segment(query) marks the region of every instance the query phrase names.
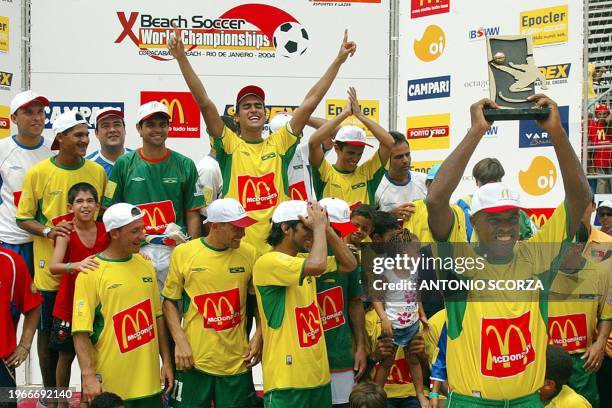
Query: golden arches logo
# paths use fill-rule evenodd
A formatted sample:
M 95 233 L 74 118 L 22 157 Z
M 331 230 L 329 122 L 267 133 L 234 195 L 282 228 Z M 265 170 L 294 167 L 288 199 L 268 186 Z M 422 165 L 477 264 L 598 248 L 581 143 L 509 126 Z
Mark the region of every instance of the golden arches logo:
M 525 352 L 522 358 L 523 364 L 527 365 L 528 359 L 527 352 L 529 351 L 527 342 L 518 326 L 512 324 L 507 328 L 503 341 L 498 329 L 494 326 L 488 326 L 484 334 L 487 336 L 492 332 L 494 333 L 498 342 L 500 354 L 502 355 L 500 357 L 503 367 L 509 368 L 511 364 L 510 351 L 510 335 L 513 330 L 516 333 L 520 341 L 522 348 Z M 490 371 L 493 369 L 493 361 L 497 358 L 494 357 L 490 348 L 487 353 L 486 369 Z M 501 358 L 506 355 L 509 358 Z
M 530 218 L 534 223 L 536 226 L 541 227 L 543 226 L 548 219 L 546 215 L 544 214 L 532 214 L 531 213 Z
M 606 140 L 606 131 L 603 129 L 598 129 L 597 132 L 597 141 L 601 142 Z
M 123 317 L 121 326 L 122 340 L 122 348 L 127 350 L 129 341 L 134 339 L 140 341 L 143 335 L 148 334 L 153 328 L 149 317 L 145 311 L 140 307 L 136 312 L 134 317 L 128 314 Z M 133 329 L 135 334 L 127 335 L 126 328 L 128 320 L 131 324 Z M 141 329 L 139 322 L 139 317 L 142 316 L 146 325 L 144 329 Z
M 512 197 L 511 191 L 508 189 L 503 189 L 501 192 L 501 198 L 507 200 L 511 199 Z
M 145 219 L 147 225 L 153 227 L 160 225 L 166 225 L 168 222 L 162 210 L 158 207 L 154 207 L 151 213 L 150 209 L 142 209 Z M 158 224 L 158 220 L 162 222 Z M 159 214 L 159 220 L 157 217 Z
M 183 107 L 181 102 L 176 98 L 169 101 L 165 98 L 159 101 L 166 106 L 170 115 L 172 122 L 175 118 L 175 109 L 178 114 L 178 123 L 183 124 L 185 123 L 185 117 Z
M 260 181 L 256 182 L 252 179 L 249 179 L 244 186 L 244 195 L 241 203 L 245 208 L 251 201 L 258 206 L 267 201 L 271 205 L 273 205 L 273 201 L 271 193 L 271 188 L 264 181 Z M 253 195 L 251 196 L 246 194 L 248 186 L 252 188 Z M 262 186 L 266 193 L 263 200 L 262 197 L 260 187 Z
M 324 317 L 331 316 L 337 323 L 340 322 L 342 314 L 338 314 L 338 307 L 337 307 L 335 302 L 332 298 L 331 296 L 327 295 L 322 298 L 321 306 L 322 308 L 322 313 Z M 332 313 L 328 313 L 328 307 L 326 307 L 326 305 L 331 307 L 330 308 L 334 311 Z
M 390 370 L 389 375 L 387 379 L 387 384 L 406 384 L 412 382 L 408 369 L 407 364 L 405 358 L 401 359 L 396 359 Z
M 570 315 L 550 317 L 549 332 L 549 344 L 553 344 L 560 345 L 571 351 L 586 347 L 587 336 L 586 329 L 586 318 L 584 314 L 574 314 Z M 576 318 L 576 322 L 572 320 Z
M 290 187 L 290 195 L 292 200 L 294 200 L 307 201 L 307 197 L 304 197 L 301 192 L 297 185 Z
M 300 347 L 304 348 L 313 346 L 317 344 L 322 334 L 322 331 L 318 307 L 315 302 L 314 302 L 309 305 L 304 307 L 295 307 L 294 311 L 295 315 L 295 321 L 299 343 Z
M 307 344 L 310 336 L 310 341 L 314 341 L 317 337 L 317 333 L 321 330 L 320 329 L 319 321 L 314 311 L 310 310 L 308 312 L 308 319 L 305 313 L 300 314 L 301 321 L 304 325 L 307 330 L 302 330 L 301 336 L 302 343 Z
M 224 324 L 224 320 L 230 320 L 234 318 L 236 314 L 235 310 L 232 304 L 229 299 L 225 296 L 219 297 L 217 303 L 210 297 L 206 298 L 203 307 L 203 315 L 209 325 L 215 323 L 219 326 L 222 326 Z M 216 319 L 209 315 L 209 305 L 212 305 L 214 312 L 214 316 Z M 228 314 L 223 314 L 222 307 L 225 302 L 226 307 L 227 305 Z

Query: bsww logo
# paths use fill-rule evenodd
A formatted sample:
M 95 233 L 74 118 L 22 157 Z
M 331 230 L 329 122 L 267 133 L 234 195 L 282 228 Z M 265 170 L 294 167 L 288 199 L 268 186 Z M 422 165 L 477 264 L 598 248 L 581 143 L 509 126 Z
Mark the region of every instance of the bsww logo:
M 306 348 L 314 346 L 318 343 L 323 331 L 321 325 L 321 320 L 319 314 L 319 310 L 314 302 L 309 305 L 304 307 L 297 307 L 294 309 L 297 329 L 298 341 L 301 348 Z
M 500 31 L 500 26 L 494 26 L 492 27 L 480 27 L 477 29 L 469 30 L 468 35 L 468 40 L 480 40 L 486 38 L 484 37 L 499 35 Z
M 317 293 L 317 300 L 319 305 L 322 323 L 324 331 L 327 331 L 343 325 L 345 321 L 343 310 L 344 310 L 344 305 L 343 292 L 341 286 L 336 286 L 336 287 Z
M 278 192 L 274 183 L 274 171 L 265 175 L 259 177 L 243 175 L 239 175 L 237 179 L 239 197 L 239 201 L 245 209 L 247 211 L 261 210 L 276 206 L 278 199 Z
M 587 327 L 586 316 L 583 312 L 578 314 L 571 314 L 559 316 L 549 316 L 548 322 L 549 326 L 549 344 L 559 345 L 565 348 L 569 351 L 581 350 L 587 348 Z
M 125 353 L 133 350 L 152 341 L 155 337 L 155 331 L 154 327 L 155 321 L 153 317 L 151 299 L 147 299 L 116 314 L 112 317 L 113 325 L 116 337 L 121 353 Z
M 448 76 L 443 76 L 410 80 L 408 82 L 407 100 L 409 101 L 438 98 L 449 97 L 451 88 L 451 77 L 447 75 Z
M 218 292 L 203 294 L 194 297 L 194 302 L 203 319 L 203 327 L 212 329 L 219 331 L 230 329 L 239 325 L 241 321 L 241 310 L 239 288 L 234 288 L 229 290 Z

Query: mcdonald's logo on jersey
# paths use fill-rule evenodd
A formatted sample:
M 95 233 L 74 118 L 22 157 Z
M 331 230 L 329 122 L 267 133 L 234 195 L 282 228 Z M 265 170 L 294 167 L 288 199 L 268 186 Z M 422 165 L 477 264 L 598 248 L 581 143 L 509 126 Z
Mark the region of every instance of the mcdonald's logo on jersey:
M 568 351 L 586 350 L 588 337 L 586 315 L 583 313 L 558 316 L 549 316 L 548 322 L 549 328 L 549 344 L 560 345 Z
M 504 318 L 482 318 L 481 323 L 481 372 L 484 376 L 501 378 L 513 376 L 525 371 L 526 367 L 535 361 L 535 351 L 533 347 L 529 325 L 530 321 L 530 310 L 518 317 Z
M 168 137 L 185 138 L 199 138 L 201 129 L 200 115 L 200 111 L 198 106 L 190 92 L 174 92 L 152 91 L 141 91 L 141 104 L 153 101 L 158 101 L 162 103 L 167 107 L 171 117 L 170 125 L 168 133 Z
M 194 302 L 203 319 L 203 327 L 207 329 L 213 329 L 216 331 L 221 331 L 231 329 L 239 325 L 241 321 L 241 306 L 239 290 L 237 287 L 229 290 L 211 293 L 202 294 L 194 297 Z
M 530 218 L 538 228 L 541 228 L 550 217 L 551 217 L 555 210 L 555 208 L 525 208 L 523 209 Z
M 275 207 L 278 201 L 278 192 L 275 183 L 275 173 L 271 172 L 260 177 L 244 175 L 237 176 L 239 201 L 247 212 L 250 211 L 261 210 Z
M 144 213 L 145 230 L 146 234 L 163 234 L 168 224 L 176 222 L 176 217 L 172 201 L 170 200 L 165 200 L 165 201 L 141 204 L 137 205 Z
M 344 312 L 344 305 L 343 292 L 341 286 L 337 286 L 321 292 L 317 294 L 317 301 L 319 306 L 323 330 L 327 331 L 343 325 L 345 323 Z
M 293 201 L 294 200 L 308 201 L 308 196 L 306 190 L 306 186 L 304 181 L 300 181 L 296 183 L 289 186 L 289 195 Z
M 396 359 L 390 369 L 389 375 L 386 381 L 386 384 L 408 384 L 412 382 L 407 362 L 405 358 L 396 358 Z
M 114 329 L 119 348 L 122 354 L 133 350 L 152 341 L 155 337 L 155 331 L 154 327 L 155 321 L 152 311 L 151 299 L 147 299 L 122 311 L 112 316 Z
M 295 318 L 299 344 L 301 348 L 306 348 L 314 346 L 318 343 L 322 335 L 321 318 L 320 320 L 319 311 L 317 306 L 313 301 L 309 306 L 301 307 L 295 307 Z

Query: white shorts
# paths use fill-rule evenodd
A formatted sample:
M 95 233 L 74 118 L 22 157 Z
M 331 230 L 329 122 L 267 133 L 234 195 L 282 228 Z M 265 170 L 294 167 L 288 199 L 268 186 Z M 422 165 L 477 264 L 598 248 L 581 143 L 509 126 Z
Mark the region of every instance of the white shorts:
M 354 374 L 352 370 L 351 371 L 337 372 L 332 372 L 331 375 L 332 404 L 345 404 L 349 402 L 349 397 L 353 388 L 354 384 Z
M 165 281 L 168 275 L 170 263 L 170 257 L 174 247 L 156 244 L 148 244 L 141 248 L 140 252 L 148 256 L 152 262 L 156 272 L 158 286 L 160 293 L 163 289 Z

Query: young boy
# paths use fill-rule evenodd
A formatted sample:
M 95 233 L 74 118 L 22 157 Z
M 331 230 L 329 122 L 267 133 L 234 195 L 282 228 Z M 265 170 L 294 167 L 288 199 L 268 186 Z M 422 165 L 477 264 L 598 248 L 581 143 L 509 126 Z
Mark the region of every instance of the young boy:
M 348 235 L 345 240 L 347 243 L 358 248 L 362 241 L 369 237 L 374 228 L 374 222 L 375 212 L 368 204 L 360 204 L 352 210 L 350 218 L 351 222 L 357 229 L 356 231 Z
M 97 222 L 94 218 L 100 208 L 97 191 L 93 186 L 87 183 L 77 183 L 71 187 L 68 193 L 68 212 L 74 215 L 73 222 L 74 227 L 69 236 L 58 236 L 55 241 L 55 245 L 50 269 L 51 273 L 62 277 L 53 311 L 53 322 L 51 334 L 51 347 L 60 353 L 56 369 L 57 387 L 69 387 L 71 366 L 75 356 L 75 352 L 71 334 L 71 327 L 74 291 L 77 274 L 85 269 L 93 269 L 99 265 L 94 258 L 97 253 L 105 249 L 108 244 L 108 236 L 102 222 Z M 67 402 L 59 402 L 57 408 L 67 407 Z
M 382 331 L 382 336 L 392 337 L 394 345 L 403 348 L 409 368 L 410 375 L 416 390 L 416 395 L 422 407 L 428 407 L 429 401 L 424 395 L 423 374 L 418 357 L 409 351 L 410 342 L 419 331 L 419 321 L 423 322 L 425 330 L 428 329 L 426 317 L 423 310 L 423 306 L 417 300 L 417 290 L 404 289 L 386 289 L 383 296 L 384 302 L 378 301 L 372 301 L 373 305 L 381 321 Z M 411 257 L 420 257 L 418 240 L 415 235 L 404 229 L 390 239 L 389 244 L 401 244 L 397 249 Z M 401 269 L 385 269 L 383 276 L 385 282 L 401 287 L 403 282 L 412 282 L 416 286 L 418 275 L 416 270 Z M 382 367 L 376 374 L 375 381 L 383 387 L 389 374 L 389 368 Z

